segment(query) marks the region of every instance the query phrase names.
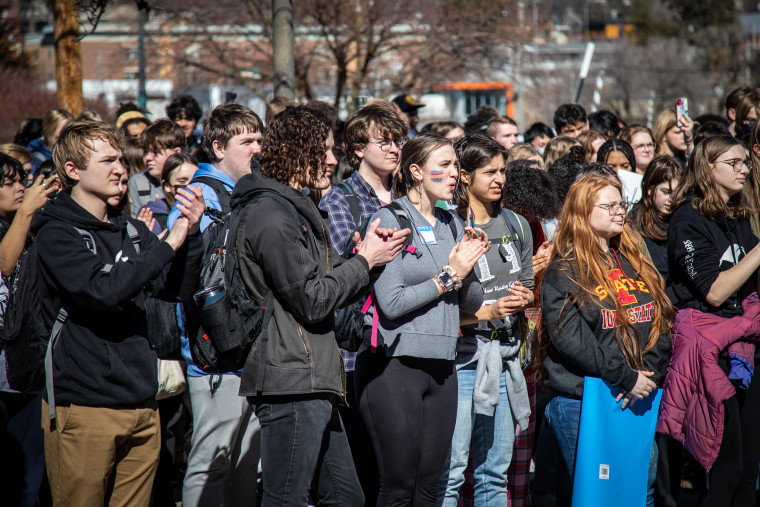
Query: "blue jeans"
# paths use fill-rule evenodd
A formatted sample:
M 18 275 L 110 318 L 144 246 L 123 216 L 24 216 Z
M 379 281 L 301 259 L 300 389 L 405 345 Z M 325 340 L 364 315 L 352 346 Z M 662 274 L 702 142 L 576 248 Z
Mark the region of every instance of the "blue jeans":
M 476 373 L 476 364 L 470 364 L 457 371 L 458 387 L 458 403 L 456 423 L 448 465 L 442 475 L 439 486 L 438 506 L 457 507 L 459 490 L 464 481 L 464 472 L 467 466 L 469 452 L 471 446 L 474 472 L 474 503 L 479 506 L 503 506 L 508 504 L 507 481 L 507 473 L 511 460 L 515 435 L 515 422 L 512 415 L 506 388 L 506 372 L 501 373 L 499 402 L 493 417 L 474 413 L 472 400 Z
M 554 432 L 572 480 L 574 467 L 580 423 L 581 411 L 581 400 L 555 395 L 547 404 L 545 411 L 545 417 Z M 653 442 L 649 465 L 648 476 L 647 507 L 654 507 L 654 484 L 656 476 L 658 451 L 656 446 Z
M 268 396 L 248 399 L 260 421 L 262 442 L 261 457 L 264 488 L 262 507 L 285 506 L 302 507 L 309 503 L 310 488 L 321 506 L 340 506 L 351 507 L 364 505 L 364 498 L 354 466 L 347 438 L 332 395 L 294 395 L 290 396 Z

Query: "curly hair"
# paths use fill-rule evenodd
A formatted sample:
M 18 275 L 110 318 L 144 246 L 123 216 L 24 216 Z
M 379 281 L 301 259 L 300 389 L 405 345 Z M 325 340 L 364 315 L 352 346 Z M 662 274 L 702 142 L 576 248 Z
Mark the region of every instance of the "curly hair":
M 548 173 L 554 178 L 558 200 L 561 206 L 564 202 L 570 188 L 576 180 L 578 174 L 586 164 L 585 161 L 585 150 L 580 146 L 573 146 L 570 150 L 569 154 L 559 158 L 548 170 Z
M 503 189 L 501 205 L 523 216 L 529 221 L 533 222 L 555 217 L 559 214 L 559 202 L 557 201 L 554 180 L 547 172 L 543 171 L 536 162 L 525 160 L 511 162 L 508 173 L 508 177 Z
M 317 180 L 326 165 L 326 142 L 330 133 L 329 127 L 306 106 L 290 106 L 274 117 L 263 141 L 261 155 L 261 169 L 262 173 L 285 183 L 295 182 L 304 187 L 309 180 Z

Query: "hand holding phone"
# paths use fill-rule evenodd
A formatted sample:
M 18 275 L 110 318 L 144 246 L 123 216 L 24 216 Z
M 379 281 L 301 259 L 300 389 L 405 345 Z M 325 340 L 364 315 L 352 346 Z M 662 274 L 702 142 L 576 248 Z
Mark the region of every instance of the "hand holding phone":
M 685 97 L 680 97 L 675 100 L 676 116 L 677 125 L 680 127 L 684 127 L 684 123 L 682 120 L 683 117 L 688 116 L 688 99 Z

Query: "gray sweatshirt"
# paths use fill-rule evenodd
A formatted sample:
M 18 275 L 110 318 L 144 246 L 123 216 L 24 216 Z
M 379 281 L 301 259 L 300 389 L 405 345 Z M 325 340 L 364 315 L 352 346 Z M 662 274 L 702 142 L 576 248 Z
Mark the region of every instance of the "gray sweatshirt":
M 431 225 L 417 210 L 405 196 L 397 201 L 407 213 L 413 224 L 412 245 L 423 254 L 418 258 L 413 254 L 399 255 L 387 265 L 374 286 L 379 312 L 379 332 L 383 339 L 386 355 L 453 360 L 456 355 L 456 345 L 459 333 L 459 312 L 476 313 L 483 301 L 483 289 L 473 271 L 465 279 L 461 289 L 439 295 L 437 285 L 433 279 L 448 262 L 449 254 L 464 232 L 461 223 L 449 212 L 436 208 L 436 223 Z M 386 209 L 380 209 L 370 220 L 381 219 L 381 227 L 399 227 L 395 213 Z M 431 227 L 434 239 L 423 240 L 421 228 Z M 454 220 L 458 237 L 453 239 L 448 220 Z

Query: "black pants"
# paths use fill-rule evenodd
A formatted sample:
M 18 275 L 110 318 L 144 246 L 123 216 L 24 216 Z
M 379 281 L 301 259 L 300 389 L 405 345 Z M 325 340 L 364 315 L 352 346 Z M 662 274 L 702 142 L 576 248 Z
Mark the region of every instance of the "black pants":
M 701 507 L 755 507 L 755 489 L 760 459 L 760 377 L 754 377 L 747 390 L 737 389 L 736 395 L 725 401 L 725 423 L 723 437 L 717 458 L 709 474 L 709 488 L 701 503 Z M 720 359 L 721 365 L 727 370 L 726 360 Z
M 348 443 L 335 402 L 335 395 L 296 395 L 288 396 L 248 397 L 261 426 L 261 456 L 264 492 L 262 507 L 301 507 L 309 503 L 310 492 L 317 499 L 320 506 L 353 507 L 364 505 L 364 499 L 354 467 Z
M 343 423 L 350 447 L 354 465 L 365 497 L 365 505 L 373 506 L 377 503 L 379 482 L 377 466 L 372 444 L 359 411 L 359 405 L 354 386 L 354 371 L 347 372 L 346 381 L 346 396 L 348 405 L 339 405 L 338 409 Z
M 404 357 L 388 359 L 381 350 L 374 354 L 365 349 L 357 355 L 354 377 L 360 412 L 373 444 L 379 469 L 380 485 L 377 505 L 387 507 L 414 505 L 418 507 L 436 505 L 439 479 L 447 459 L 456 422 L 457 402 L 457 379 L 453 361 Z

